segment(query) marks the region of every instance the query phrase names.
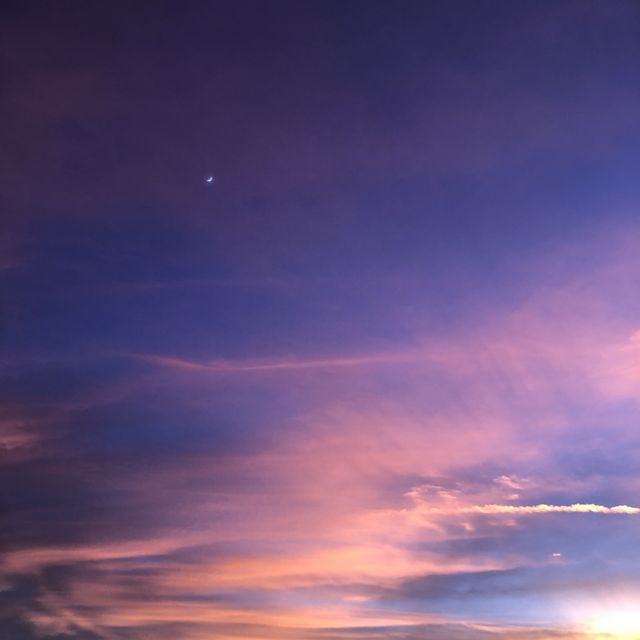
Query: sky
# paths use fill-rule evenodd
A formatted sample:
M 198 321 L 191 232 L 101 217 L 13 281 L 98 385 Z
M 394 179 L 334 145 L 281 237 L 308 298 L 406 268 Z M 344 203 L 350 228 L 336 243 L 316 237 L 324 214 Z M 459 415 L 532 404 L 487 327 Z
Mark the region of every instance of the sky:
M 640 6 L 635 0 L 227 1 L 102 1 L 6 2 L 0 17 L 0 516 L 0 636 L 5 640 L 628 640 L 640 639 L 640 213 Z

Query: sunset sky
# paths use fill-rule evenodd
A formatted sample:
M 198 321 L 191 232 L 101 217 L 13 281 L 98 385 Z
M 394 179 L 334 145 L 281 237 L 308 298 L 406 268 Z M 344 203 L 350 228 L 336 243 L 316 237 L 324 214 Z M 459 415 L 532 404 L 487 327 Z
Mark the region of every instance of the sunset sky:
M 16 0 L 3 5 L 0 23 L 0 640 L 632 640 L 640 638 L 640 6 L 636 0 L 174 0 L 170 1 Z

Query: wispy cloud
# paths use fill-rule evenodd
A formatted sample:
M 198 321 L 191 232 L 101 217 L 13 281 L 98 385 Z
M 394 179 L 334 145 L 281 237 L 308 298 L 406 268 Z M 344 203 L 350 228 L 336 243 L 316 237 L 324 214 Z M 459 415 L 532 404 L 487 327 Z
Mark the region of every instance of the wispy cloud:
M 169 356 L 141 354 L 135 354 L 132 356 L 157 365 L 178 369 L 198 371 L 215 374 L 234 373 L 257 373 L 261 372 L 316 369 L 329 369 L 371 366 L 381 366 L 415 362 L 420 359 L 421 354 L 409 351 L 395 353 L 385 353 L 332 357 L 275 359 L 255 360 L 231 360 L 217 359 L 205 361 L 201 361 Z
M 393 637 L 428 621 L 448 629 L 465 597 L 465 623 L 478 638 L 472 603 L 489 607 L 514 596 L 522 609 L 546 608 L 555 595 L 526 592 L 527 574 L 511 596 L 514 572 L 567 566 L 569 589 L 584 589 L 585 576 L 573 567 L 575 550 L 590 559 L 588 544 L 576 538 L 570 514 L 585 514 L 585 536 L 627 535 L 640 508 L 633 505 L 635 473 L 626 473 L 623 485 L 600 470 L 597 479 L 573 463 L 555 465 L 555 438 L 576 433 L 587 415 L 610 415 L 609 432 L 634 434 L 633 411 L 611 412 L 611 402 L 637 397 L 637 318 L 632 315 L 612 324 L 609 317 L 620 296 L 606 273 L 594 272 L 587 285 L 571 279 L 537 290 L 517 308 L 493 314 L 490 321 L 434 335 L 421 329 L 389 351 L 357 351 L 322 342 L 312 345 L 315 356 L 216 358 L 203 348 L 196 356 L 130 352 L 117 365 L 134 370 L 121 385 L 119 372 L 106 373 L 89 383 L 83 369 L 74 379 L 65 368 L 51 370 L 34 361 L 27 364 L 32 374 L 18 381 L 2 424 L 7 461 L 11 452 L 29 486 L 31 510 L 17 506 L 5 568 L 35 581 L 54 572 L 64 589 L 45 584 L 36 589 L 24 614 L 37 628 L 72 634 L 76 624 L 110 638 L 111 629 L 173 623 L 183 638 L 207 638 L 218 629 L 242 637 L 241 625 L 254 625 L 265 638 L 282 637 L 286 627 L 293 637 L 313 637 L 329 626 L 340 629 L 338 640 L 370 627 L 370 638 Z M 399 607 L 384 600 L 407 581 L 427 584 L 443 613 L 437 621 L 423 599 L 404 594 Z M 24 419 L 38 405 L 49 420 L 44 426 Z M 58 520 L 48 523 L 50 504 L 58 505 Z M 38 519 L 48 522 L 46 530 L 29 528 Z M 518 636 L 498 629 L 496 638 Z M 192 636 L 186 626 L 202 625 Z M 610 456 L 620 453 L 612 439 Z M 78 527 L 78 511 L 86 518 Z
M 461 513 L 498 514 L 534 514 L 557 513 L 589 513 L 619 515 L 636 515 L 640 514 L 640 507 L 636 507 L 625 505 L 620 505 L 609 507 L 597 504 L 591 504 L 577 503 L 569 505 L 560 505 L 540 504 L 527 506 L 505 505 L 492 504 L 468 507 L 460 510 Z

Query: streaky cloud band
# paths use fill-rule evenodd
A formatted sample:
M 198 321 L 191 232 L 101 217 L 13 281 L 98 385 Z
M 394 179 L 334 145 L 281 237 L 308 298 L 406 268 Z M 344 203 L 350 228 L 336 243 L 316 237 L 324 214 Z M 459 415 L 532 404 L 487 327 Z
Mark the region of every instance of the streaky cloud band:
M 467 513 L 492 514 L 528 514 L 551 513 L 593 513 L 615 515 L 640 515 L 640 508 L 626 505 L 620 505 L 609 507 L 602 505 L 594 504 L 576 503 L 569 505 L 559 505 L 541 504 L 525 506 L 491 504 L 479 506 L 474 506 L 462 509 L 461 511 Z
M 291 359 L 231 361 L 220 359 L 202 362 L 169 356 L 130 354 L 130 356 L 141 359 L 153 364 L 175 369 L 198 371 L 215 374 L 236 373 L 245 373 L 296 370 L 315 369 L 331 369 L 348 367 L 381 366 L 419 361 L 423 357 L 421 353 L 402 352 L 400 353 L 387 353 L 327 358 Z

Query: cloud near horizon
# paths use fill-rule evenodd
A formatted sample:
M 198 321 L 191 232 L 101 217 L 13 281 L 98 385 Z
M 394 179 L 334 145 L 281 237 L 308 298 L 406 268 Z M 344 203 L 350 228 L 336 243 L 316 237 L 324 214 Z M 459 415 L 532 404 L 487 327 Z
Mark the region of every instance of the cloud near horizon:
M 137 370 L 118 369 L 85 384 L 80 403 L 74 374 L 56 378 L 45 368 L 24 367 L 9 384 L 25 401 L 3 404 L 3 473 L 24 477 L 25 507 L 13 506 L 14 528 L 4 535 L 5 599 L 41 634 L 93 635 L 107 640 L 178 628 L 184 638 L 280 637 L 347 633 L 373 637 L 418 637 L 424 628 L 472 637 L 537 637 L 547 625 L 565 625 L 565 639 L 579 633 L 562 607 L 558 589 L 573 591 L 576 604 L 592 587 L 584 584 L 584 565 L 595 560 L 588 541 L 603 534 L 624 541 L 635 526 L 595 519 L 582 521 L 583 532 L 576 539 L 573 525 L 557 518 L 638 515 L 640 509 L 614 500 L 632 497 L 638 485 L 631 472 L 599 466 L 592 456 L 613 455 L 615 441 L 634 443 L 632 426 L 616 407 L 621 402 L 636 404 L 635 329 L 630 322 L 609 322 L 610 304 L 618 304 L 610 273 L 620 272 L 613 263 L 592 272 L 587 286 L 567 276 L 564 284 L 534 292 L 521 306 L 494 318 L 491 324 L 435 341 L 416 336 L 417 349 L 404 348 L 387 356 L 257 360 L 201 364 L 146 356 Z M 249 389 L 256 399 L 278 394 L 270 437 L 255 442 L 225 424 Z M 526 628 L 511 636 L 512 618 L 486 613 L 488 604 L 506 598 L 512 580 L 533 571 L 550 583 L 538 593 L 524 591 L 514 601 Z M 465 603 L 463 618 L 452 606 L 470 579 L 482 586 L 475 604 Z M 610 557 L 594 570 L 623 583 L 631 570 Z M 603 450 L 596 423 L 591 437 L 585 415 L 605 415 L 612 444 Z M 558 443 L 578 433 L 587 434 L 574 448 L 575 461 L 561 458 Z M 539 617 L 529 602 L 544 602 L 552 617 Z M 426 601 L 415 584 L 435 580 Z M 285 377 L 232 377 L 256 370 Z M 531 527 L 523 517 L 536 514 L 550 518 Z M 245 420 L 266 420 L 248 404 Z M 53 523 L 45 518 L 54 505 L 60 516 Z M 33 518 L 43 524 L 20 536 Z M 605 496 L 611 507 L 590 500 Z M 104 528 L 117 515 L 117 527 Z M 281 411 L 290 416 L 277 425 Z

